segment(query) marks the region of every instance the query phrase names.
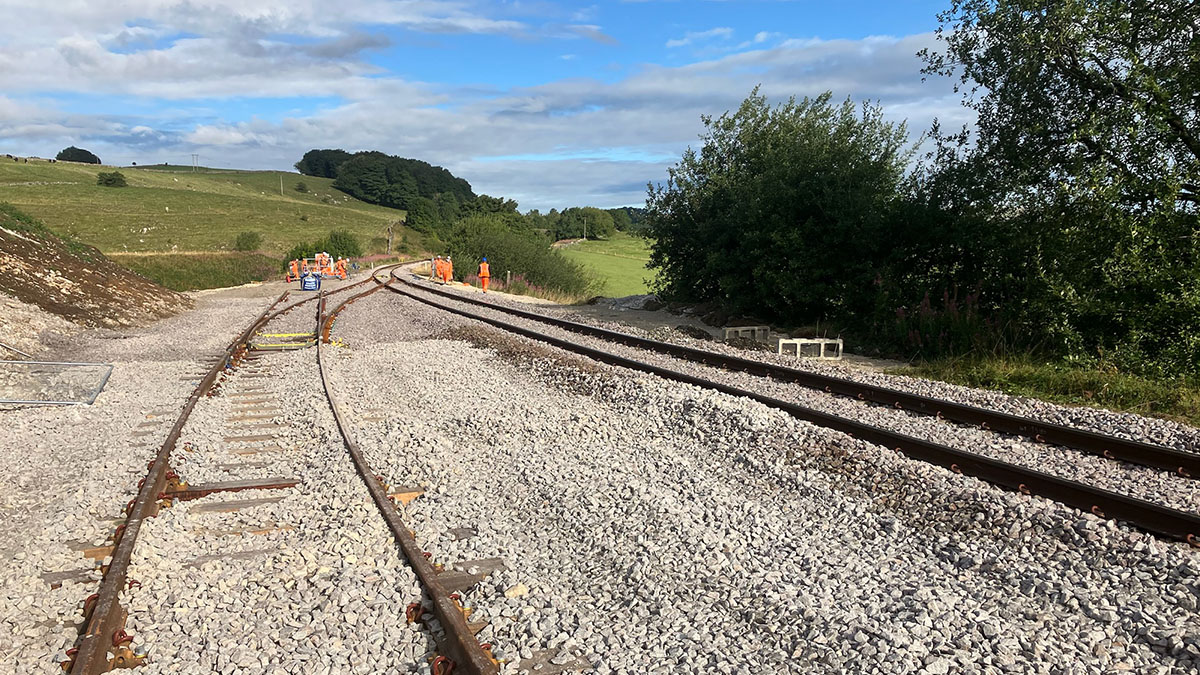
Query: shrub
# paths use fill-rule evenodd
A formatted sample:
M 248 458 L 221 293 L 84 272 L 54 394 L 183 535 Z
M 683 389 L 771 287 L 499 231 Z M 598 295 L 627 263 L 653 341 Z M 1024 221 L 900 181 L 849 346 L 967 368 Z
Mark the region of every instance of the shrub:
M 111 172 L 99 172 L 97 175 L 97 185 L 111 187 L 127 187 L 127 182 L 123 174 L 117 171 Z
M 545 289 L 569 296 L 584 296 L 595 290 L 598 281 L 582 266 L 568 259 L 560 251 L 551 248 L 547 240 L 536 235 L 509 231 L 491 215 L 478 215 L 460 221 L 449 241 L 449 252 L 454 257 L 456 274 L 460 278 L 475 273 L 482 258 L 488 257 L 493 277 L 497 278 L 506 271 L 511 271 L 528 287 Z
M 234 248 L 239 251 L 256 251 L 261 246 L 263 239 L 261 234 L 254 231 L 246 231 L 239 234 L 236 238 Z
M 337 230 L 329 233 L 325 238 L 309 243 L 300 243 L 295 245 L 286 253 L 283 263 L 285 267 L 288 261 L 296 259 L 311 258 L 318 252 L 327 252 L 335 259 L 340 257 L 353 258 L 363 256 L 362 245 L 354 235 L 345 230 Z
M 302 181 L 296 183 L 294 187 L 295 191 L 303 193 L 308 193 L 308 186 Z

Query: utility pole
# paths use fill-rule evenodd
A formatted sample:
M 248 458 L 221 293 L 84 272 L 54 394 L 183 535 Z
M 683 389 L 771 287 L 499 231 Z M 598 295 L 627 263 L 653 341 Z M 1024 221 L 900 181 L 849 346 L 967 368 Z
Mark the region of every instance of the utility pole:
M 197 172 L 197 170 L 198 154 L 194 153 L 191 155 L 193 162 L 193 172 Z
M 585 215 L 583 221 L 584 219 L 584 225 L 583 238 L 586 243 L 587 235 L 587 223 L 588 219 L 586 215 Z
M 281 172 L 280 177 L 280 192 L 281 196 L 284 196 L 283 179 L 283 175 Z

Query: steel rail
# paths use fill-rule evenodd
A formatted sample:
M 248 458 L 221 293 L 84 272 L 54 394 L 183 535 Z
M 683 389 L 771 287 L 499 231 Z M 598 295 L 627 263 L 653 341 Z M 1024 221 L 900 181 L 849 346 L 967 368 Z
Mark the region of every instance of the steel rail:
M 433 294 L 551 325 L 566 330 L 717 367 L 785 381 L 830 393 L 889 406 L 919 414 L 935 416 L 961 423 L 979 425 L 988 430 L 1027 437 L 1037 442 L 1065 446 L 1099 456 L 1170 471 L 1185 477 L 1200 479 L 1200 453 L 1187 452 L 1161 446 L 940 399 L 726 354 L 650 339 L 497 304 L 416 283 L 393 272 L 393 278 Z
M 143 521 L 155 514 L 167 480 L 168 460 L 195 405 L 216 380 L 236 351 L 249 340 L 255 330 L 266 323 L 269 312 L 289 295 L 286 291 L 269 306 L 227 347 L 221 360 L 213 365 L 188 398 L 179 416 L 150 465 L 148 473 L 128 512 L 128 517 L 115 539 L 111 562 L 101 581 L 95 602 L 83 625 L 84 629 L 74 655 L 63 667 L 73 674 L 90 675 L 107 672 L 113 667 L 127 664 L 120 655 L 110 659 L 109 650 L 130 643 L 123 627 L 126 613 L 119 603 L 119 595 L 126 587 L 128 571 L 134 546 Z
M 1104 518 L 1124 521 L 1149 532 L 1200 546 L 1200 516 L 1017 465 L 805 407 L 796 404 L 671 369 L 646 363 L 540 333 L 536 331 L 462 309 L 444 305 L 406 289 L 389 284 L 390 290 L 430 306 L 475 320 L 603 362 L 656 375 L 668 379 L 752 400 L 783 411 L 797 418 L 879 445 L 892 448 L 906 455 L 1028 495 L 1035 494 Z
M 363 281 L 353 283 L 327 292 L 323 290 L 315 294 L 282 308 L 268 316 L 264 324 L 268 323 L 279 316 L 288 312 L 303 304 L 317 300 L 323 295 L 326 297 L 347 290 L 363 283 Z
M 400 547 L 403 554 L 431 600 L 433 613 L 442 626 L 445 636 L 438 647 L 453 663 L 453 672 L 471 675 L 493 675 L 499 672 L 498 667 L 476 639 L 458 606 L 438 577 L 438 572 L 424 555 L 413 534 L 401 519 L 399 511 L 390 499 L 384 486 L 378 478 L 350 433 L 350 429 L 330 384 L 324 342 L 318 339 L 317 350 L 319 367 L 324 388 L 342 438 L 358 473 Z M 386 287 L 382 282 L 376 287 L 343 301 L 326 317 L 326 325 L 332 325 L 333 317 L 352 301 Z M 322 297 L 321 308 L 326 303 Z

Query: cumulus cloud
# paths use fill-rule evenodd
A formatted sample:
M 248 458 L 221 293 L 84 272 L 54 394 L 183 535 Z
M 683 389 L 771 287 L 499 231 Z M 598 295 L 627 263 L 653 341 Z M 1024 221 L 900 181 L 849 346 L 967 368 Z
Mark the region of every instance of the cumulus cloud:
M 717 38 L 727 39 L 733 34 L 733 29 L 728 27 L 718 27 L 707 30 L 695 32 L 686 32 L 683 38 L 670 39 L 664 44 L 668 48 L 676 48 L 689 45 L 701 41 Z
M 786 40 L 765 31 L 749 39 L 751 49 L 677 67 L 646 65 L 618 79 L 568 78 L 525 87 L 470 88 L 409 81 L 380 70 L 358 57 L 363 51 L 387 45 L 383 38 L 359 26 L 402 23 L 427 30 L 527 31 L 532 28 L 474 13 L 467 3 L 346 0 L 335 13 L 309 0 L 290 0 L 266 10 L 238 0 L 207 0 L 205 12 L 186 11 L 186 2 L 128 0 L 132 10 L 115 11 L 106 3 L 67 0 L 35 7 L 29 36 L 16 38 L 13 25 L 0 26 L 0 142 L 6 152 L 33 154 L 85 142 L 108 162 L 184 162 L 195 151 L 217 166 L 287 169 L 309 148 L 375 149 L 441 164 L 470 181 L 476 191 L 514 198 L 526 209 L 577 205 L 616 206 L 643 202 L 645 182 L 664 180 L 666 169 L 703 130 L 699 116 L 734 109 L 756 84 L 773 101 L 831 91 L 838 97 L 879 100 L 891 119 L 907 118 L 917 135 L 938 115 L 953 127 L 967 120 L 948 82 L 922 83 L 915 52 L 934 43 L 931 34 L 851 40 Z M 173 110 L 118 116 L 68 114 L 55 109 L 47 83 L 67 92 L 172 102 Z M 273 119 L 223 120 L 224 100 L 252 105 L 257 98 L 324 97 L 324 104 Z M 80 30 L 44 32 L 44 19 L 57 16 L 79 22 Z M 730 28 L 686 34 L 681 40 L 730 40 Z M 573 36 L 599 40 L 600 26 L 571 23 Z M 115 17 L 146 16 L 131 28 Z

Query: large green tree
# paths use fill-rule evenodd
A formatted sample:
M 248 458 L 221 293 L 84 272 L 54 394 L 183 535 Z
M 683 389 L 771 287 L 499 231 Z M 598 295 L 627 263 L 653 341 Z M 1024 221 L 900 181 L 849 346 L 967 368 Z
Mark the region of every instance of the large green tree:
M 940 17 L 942 49 L 924 52 L 927 73 L 957 78 L 966 104 L 979 115 L 973 132 L 940 137 L 940 161 L 930 184 L 939 186 L 938 206 L 977 222 L 985 220 L 998 235 L 986 246 L 971 241 L 972 247 L 1011 263 L 1002 277 L 974 279 L 1006 304 L 1005 310 L 1053 348 L 1081 357 L 1102 357 L 1129 368 L 1160 373 L 1200 371 L 1200 109 L 1200 3 L 1156 0 L 955 0 Z
M 756 90 L 734 112 L 702 119 L 706 129 L 699 150 L 689 148 L 669 174 L 666 186 L 649 186 L 646 220 L 653 243 L 650 265 L 659 269 L 658 290 L 676 298 L 719 301 L 733 308 L 770 318 L 800 323 L 873 311 L 875 284 L 881 260 L 890 254 L 888 224 L 897 201 L 909 155 L 904 125 L 885 122 L 877 105 L 834 104 L 830 93 L 771 106 Z
M 100 158 L 88 150 L 73 146 L 69 146 L 59 152 L 56 156 L 56 160 L 96 164 L 101 164 Z

